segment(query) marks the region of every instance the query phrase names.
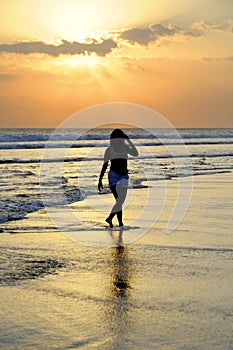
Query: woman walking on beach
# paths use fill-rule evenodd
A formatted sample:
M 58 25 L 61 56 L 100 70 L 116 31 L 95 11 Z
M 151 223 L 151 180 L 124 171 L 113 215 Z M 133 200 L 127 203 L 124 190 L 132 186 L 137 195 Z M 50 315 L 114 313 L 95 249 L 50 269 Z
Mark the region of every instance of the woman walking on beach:
M 127 194 L 128 182 L 129 177 L 128 174 L 127 164 L 128 154 L 137 157 L 138 155 L 138 151 L 129 138 L 121 129 L 116 129 L 111 132 L 110 138 L 110 147 L 107 148 L 104 155 L 104 162 L 100 173 L 98 185 L 98 190 L 101 192 L 103 188 L 102 180 L 108 165 L 109 160 L 111 162 L 110 169 L 108 176 L 109 186 L 113 194 L 116 201 L 109 215 L 105 221 L 109 224 L 110 228 L 113 228 L 112 220 L 116 214 L 120 228 L 123 226 L 122 215 L 122 206 L 125 200 Z

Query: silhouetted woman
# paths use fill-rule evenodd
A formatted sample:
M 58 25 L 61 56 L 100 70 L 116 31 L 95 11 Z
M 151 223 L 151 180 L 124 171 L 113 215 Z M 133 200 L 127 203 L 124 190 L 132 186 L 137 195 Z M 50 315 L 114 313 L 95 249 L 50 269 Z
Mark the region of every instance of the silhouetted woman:
M 108 166 L 109 161 L 111 162 L 110 169 L 108 175 L 109 185 L 112 192 L 116 201 L 109 215 L 106 219 L 106 221 L 112 229 L 113 225 L 112 220 L 116 214 L 120 228 L 123 226 L 122 215 L 122 206 L 125 200 L 127 192 L 128 184 L 128 178 L 129 180 L 127 165 L 128 154 L 137 157 L 138 156 L 138 152 L 134 145 L 125 133 L 120 129 L 116 129 L 111 132 L 110 138 L 110 147 L 107 148 L 104 155 L 104 162 L 99 177 L 98 188 L 101 192 L 103 188 L 102 180 L 106 170 Z

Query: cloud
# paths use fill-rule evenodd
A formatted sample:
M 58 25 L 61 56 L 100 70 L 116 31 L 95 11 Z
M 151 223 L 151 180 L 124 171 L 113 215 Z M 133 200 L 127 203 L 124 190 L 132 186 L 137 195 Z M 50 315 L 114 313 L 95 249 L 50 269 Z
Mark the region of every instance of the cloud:
M 136 43 L 147 46 L 150 42 L 154 42 L 161 37 L 166 36 L 171 36 L 175 34 L 177 30 L 178 27 L 166 27 L 159 23 L 158 24 L 154 24 L 152 25 L 148 28 L 134 28 L 123 31 L 120 36 L 123 39 L 128 41 L 132 43 Z
M 201 22 L 194 23 L 192 27 L 192 28 L 197 30 L 203 33 L 206 33 L 210 31 L 231 31 L 232 27 L 232 21 L 227 21 L 219 23 L 218 22 L 208 21 L 199 21 Z
M 101 42 L 94 40 L 90 43 L 68 42 L 70 41 L 62 40 L 62 44 L 58 45 L 48 44 L 41 41 L 27 42 L 19 42 L 11 44 L 4 44 L 0 45 L 0 53 L 14 53 L 25 54 L 25 55 L 33 53 L 39 53 L 46 54 L 52 56 L 59 56 L 60 54 L 73 55 L 88 54 L 95 53 L 100 56 L 105 56 L 118 46 L 117 45 L 114 40 L 110 39 L 106 39 Z
M 137 43 L 145 46 L 149 44 L 149 42 L 153 41 L 152 32 L 150 29 L 133 28 L 125 31 L 121 34 L 121 38 L 128 41 L 132 43 Z
M 157 41 L 161 38 L 165 38 L 179 36 L 185 38 L 191 38 L 200 37 L 211 31 L 232 31 L 232 22 L 230 21 L 219 23 L 207 21 L 203 21 L 195 23 L 189 28 L 183 28 L 179 26 L 171 24 L 165 25 L 159 23 L 151 25 L 146 28 L 133 28 L 127 29 L 121 32 L 119 36 L 120 38 L 129 42 L 132 44 L 138 44 L 146 46 Z
M 233 62 L 233 55 L 227 55 L 229 56 L 224 56 L 208 57 L 203 57 L 202 60 L 210 62 L 223 61 L 228 61 Z
M 183 34 L 187 36 L 201 36 L 205 35 L 210 32 L 216 31 L 221 32 L 231 32 L 232 28 L 232 21 L 228 20 L 230 21 L 219 22 L 207 21 L 203 21 L 197 22 L 192 25 L 190 30 L 186 29 L 183 30 Z
M 20 76 L 17 74 L 16 74 L 0 73 L 0 82 L 8 82 L 13 81 L 19 78 Z
M 60 45 L 50 44 L 40 41 L 24 41 L 8 44 L 0 44 L 0 53 L 16 53 L 25 55 L 38 53 L 45 54 L 56 57 L 62 54 L 67 55 L 79 55 L 95 53 L 99 56 L 105 56 L 115 49 L 121 46 L 126 42 L 133 44 L 138 44 L 142 46 L 147 46 L 151 43 L 161 42 L 161 38 L 195 38 L 203 36 L 212 31 L 233 32 L 233 21 L 229 21 L 231 20 L 220 23 L 208 21 L 203 21 L 195 23 L 188 28 L 183 27 L 172 24 L 165 25 L 160 23 L 156 23 L 144 28 L 137 27 L 119 30 L 108 33 L 108 37 L 99 41 L 94 39 L 88 38 L 89 42 L 83 43 L 73 41 L 61 40 Z

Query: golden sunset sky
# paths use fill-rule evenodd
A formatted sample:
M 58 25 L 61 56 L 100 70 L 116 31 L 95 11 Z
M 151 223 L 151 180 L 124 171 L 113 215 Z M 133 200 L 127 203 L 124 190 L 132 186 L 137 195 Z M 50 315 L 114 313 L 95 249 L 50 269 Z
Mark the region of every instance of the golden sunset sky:
M 0 127 L 55 127 L 66 118 L 81 109 L 97 104 L 109 102 L 131 102 L 147 106 L 161 113 L 176 127 L 233 127 L 233 0 L 65 0 L 0 0 Z

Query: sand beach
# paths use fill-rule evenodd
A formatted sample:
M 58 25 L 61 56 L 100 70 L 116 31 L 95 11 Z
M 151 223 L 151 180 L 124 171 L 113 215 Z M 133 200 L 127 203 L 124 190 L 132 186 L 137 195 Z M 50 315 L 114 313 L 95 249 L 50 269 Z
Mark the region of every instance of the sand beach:
M 0 235 L 1 257 L 1 300 L 1 349 L 173 349 L 231 349 L 233 345 L 232 340 L 232 256 L 233 249 L 232 232 L 232 172 L 208 176 L 196 176 L 191 204 L 183 221 L 172 234 L 165 233 L 166 213 L 169 208 L 169 201 L 157 223 L 147 234 L 132 244 L 124 244 L 124 238 L 128 231 L 123 232 L 123 244 L 110 248 L 96 248 L 79 244 L 51 226 L 44 210 L 29 214 L 26 219 L 2 224 L 5 232 Z M 174 184 L 170 180 L 168 188 L 171 202 Z M 118 231 L 114 231 L 112 239 L 118 240 Z M 142 196 L 146 189 L 138 189 Z M 78 210 L 79 202 L 72 206 Z

